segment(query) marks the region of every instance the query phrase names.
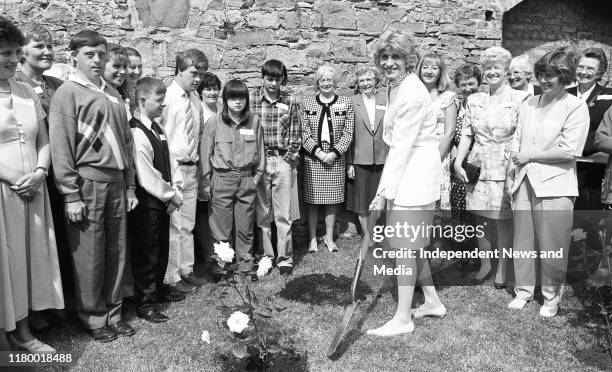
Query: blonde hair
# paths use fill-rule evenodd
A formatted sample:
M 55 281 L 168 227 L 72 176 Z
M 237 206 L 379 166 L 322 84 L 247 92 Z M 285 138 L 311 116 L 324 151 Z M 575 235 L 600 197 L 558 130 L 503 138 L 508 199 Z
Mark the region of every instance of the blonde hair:
M 442 56 L 436 53 L 429 53 L 424 56 L 420 59 L 416 69 L 416 73 L 421 81 L 421 71 L 424 61 L 433 61 L 438 66 L 439 70 L 439 75 L 436 84 L 436 88 L 439 93 L 443 92 L 447 90 L 452 86 L 452 82 L 449 76 Z
M 513 67 L 522 72 L 523 72 L 527 73 L 531 75 L 532 73 L 532 66 L 529 61 L 529 56 L 525 54 L 522 55 L 512 58 L 509 67 L 510 71 Z
M 494 46 L 484 50 L 480 57 L 479 63 L 482 67 L 488 64 L 493 63 L 501 62 L 504 66 L 506 70 L 508 70 L 512 57 L 510 52 L 504 48 L 498 46 Z
M 359 77 L 371 72 L 374 76 L 375 82 L 375 86 L 378 86 L 381 80 L 381 74 L 379 69 L 375 66 L 362 64 L 358 66 L 355 72 L 354 77 L 352 83 L 355 87 L 355 92 L 356 94 L 360 92 L 358 82 Z
M 380 66 L 380 57 L 385 50 L 389 49 L 400 56 L 406 63 L 406 72 L 413 72 L 418 62 L 419 57 L 415 45 L 416 45 L 412 34 L 408 31 L 392 28 L 382 33 L 379 39 L 376 43 L 374 54 L 374 59 L 376 66 Z
M 335 88 L 337 84 L 337 76 L 336 70 L 332 67 L 328 65 L 323 65 L 318 68 L 315 73 L 314 79 L 316 88 L 319 89 L 319 81 L 323 78 L 327 77 L 331 77 L 333 80 L 333 84 Z

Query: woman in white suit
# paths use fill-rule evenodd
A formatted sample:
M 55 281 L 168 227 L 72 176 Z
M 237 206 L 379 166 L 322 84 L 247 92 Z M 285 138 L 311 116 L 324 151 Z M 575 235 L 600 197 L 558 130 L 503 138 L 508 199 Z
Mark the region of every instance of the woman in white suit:
M 388 209 L 387 226 L 394 226 L 398 223 L 412 225 L 431 225 L 436 201 L 440 198 L 441 164 L 436 135 L 436 123 L 435 108 L 431 101 L 429 93 L 423 84 L 413 72 L 418 61 L 414 40 L 408 32 L 391 29 L 382 34 L 376 47 L 375 62 L 385 74 L 388 81 L 388 105 L 384 120 L 383 140 L 390 146 L 376 196 L 370 206 L 370 210 Z M 368 334 L 380 336 L 392 336 L 411 332 L 415 329 L 411 317 L 434 316 L 444 316 L 447 310 L 441 302 L 431 281 L 431 275 L 428 260 L 418 258 L 418 250 L 428 244 L 429 238 L 426 234 L 412 237 L 408 239 L 387 236 L 388 243 L 393 249 L 406 248 L 416 253 L 414 256 L 396 258 L 396 268 L 401 268 L 404 275 L 397 275 L 398 289 L 398 305 L 394 317 L 380 328 L 369 330 Z M 412 301 L 417 275 L 425 296 L 425 303 L 417 309 L 411 310 Z
M 512 188 L 515 232 L 513 246 L 515 251 L 536 253 L 535 257 L 515 259 L 514 266 L 516 279 L 515 286 L 516 297 L 507 307 L 520 310 L 533 297 L 537 278 L 536 270 L 540 271 L 541 287 L 544 303 L 540 310 L 540 316 L 549 317 L 556 315 L 561 297 L 567 266 L 567 258 L 570 242 L 570 232 L 572 228 L 574 199 L 578 196 L 578 185 L 576 173 L 576 158 L 582 155 L 589 129 L 589 114 L 587 104 L 580 99 L 567 93 L 564 87 L 574 79 L 576 61 L 562 49 L 545 54 L 535 65 L 535 73 L 544 94 L 532 97 L 520 107 L 518 122 L 511 148 L 511 160 L 517 165 L 516 174 Z M 540 251 L 557 251 L 562 248 L 562 258 L 542 257 Z

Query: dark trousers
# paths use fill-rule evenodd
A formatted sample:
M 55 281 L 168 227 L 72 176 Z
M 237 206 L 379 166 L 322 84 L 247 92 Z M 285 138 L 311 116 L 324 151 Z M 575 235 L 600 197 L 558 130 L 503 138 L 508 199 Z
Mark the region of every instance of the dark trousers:
M 193 232 L 194 236 L 195 254 L 196 260 L 209 262 L 211 259 L 210 257 L 213 252 L 212 245 L 209 222 L 209 201 L 202 201 L 198 200 L 196 208 L 196 213 L 195 224 Z
M 154 306 L 158 299 L 158 292 L 162 285 L 168 261 L 170 217 L 165 209 L 158 209 L 139 205 L 129 216 L 129 225 L 131 241 L 131 260 L 135 294 L 138 307 Z

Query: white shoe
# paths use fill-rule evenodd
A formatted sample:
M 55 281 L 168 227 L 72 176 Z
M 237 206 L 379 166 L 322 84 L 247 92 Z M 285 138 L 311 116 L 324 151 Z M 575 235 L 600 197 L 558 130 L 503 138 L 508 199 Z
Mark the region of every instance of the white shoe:
M 326 238 L 323 239 L 324 243 L 327 247 L 330 253 L 331 252 L 337 252 L 338 250 L 337 246 L 336 245 L 333 241 L 334 240 L 329 240 Z
M 447 311 L 444 305 L 440 303 L 439 305 L 432 307 L 425 303 L 417 308 L 411 309 L 412 316 L 415 318 L 431 317 L 442 318 L 445 316 Z
M 369 335 L 384 337 L 389 337 L 396 336 L 404 334 L 411 333 L 414 331 L 414 322 L 409 323 L 404 325 L 398 326 L 392 326 L 388 323 L 376 329 L 370 330 L 369 329 L 366 333 Z
M 539 314 L 543 317 L 553 317 L 557 314 L 558 310 L 558 306 L 550 306 L 544 305 L 540 308 Z
M 310 242 L 308 253 L 313 253 L 318 252 L 318 244 L 316 240 L 316 239 Z
M 11 342 L 21 349 L 25 350 L 31 353 L 42 354 L 55 354 L 58 352 L 54 348 L 46 344 L 35 338 L 25 343 L 21 343 L 12 335 L 9 336 Z
M 528 301 L 517 298 L 515 298 L 508 304 L 508 308 L 513 309 L 523 309 L 526 304 Z

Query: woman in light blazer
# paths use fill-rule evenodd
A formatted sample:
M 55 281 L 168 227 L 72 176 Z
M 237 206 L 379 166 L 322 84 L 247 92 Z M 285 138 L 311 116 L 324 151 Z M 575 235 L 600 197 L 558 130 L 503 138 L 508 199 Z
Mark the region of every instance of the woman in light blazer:
M 382 70 L 388 80 L 388 105 L 384 120 L 383 139 L 390 147 L 376 195 L 370 206 L 370 210 L 388 209 L 387 226 L 394 226 L 398 223 L 412 225 L 431 225 L 436 202 L 440 197 L 441 167 L 440 153 L 438 149 L 439 142 L 436 137 L 436 121 L 435 108 L 426 87 L 413 72 L 418 61 L 418 57 L 412 36 L 406 31 L 391 29 L 381 35 L 375 50 L 375 62 Z M 422 234 L 409 239 L 387 236 L 387 240 L 392 249 L 406 248 L 416 255 L 403 255 L 396 259 L 396 268 L 400 268 L 403 274 L 397 275 L 398 289 L 398 303 L 396 313 L 392 319 L 377 329 L 369 330 L 368 334 L 379 336 L 393 336 L 412 332 L 415 328 L 411 317 L 434 316 L 445 316 L 446 309 L 440 300 L 431 279 L 431 273 L 427 260 L 418 258 L 418 250 L 429 243 L 429 236 Z M 425 303 L 416 309 L 411 309 L 412 302 L 417 276 L 425 297 Z
M 516 297 L 507 307 L 520 310 L 533 296 L 536 283 L 536 269 L 541 272 L 541 287 L 544 303 L 540 310 L 540 316 L 549 317 L 556 315 L 565 277 L 573 218 L 573 200 L 579 194 L 576 173 L 576 158 L 582 154 L 589 129 L 589 115 L 586 103 L 580 99 L 567 93 L 564 87 L 574 79 L 576 61 L 562 49 L 545 54 L 535 65 L 535 73 L 544 94 L 530 98 L 521 106 L 517 127 L 511 146 L 511 159 L 517 167 L 512 187 L 515 234 L 513 248 L 519 252 L 529 252 L 533 255 L 528 258 L 515 258 L 514 263 L 516 280 L 515 285 Z M 549 258 L 540 254 L 559 250 L 563 252 L 560 258 Z
M 377 92 L 376 88 L 380 81 L 380 71 L 374 66 L 363 65 L 357 68 L 356 73 L 357 86 L 355 95 L 351 97 L 355 111 L 355 125 L 353 141 L 346 154 L 348 180 L 346 194 L 346 209 L 357 213 L 363 234 L 362 247 L 370 245 L 370 237 L 367 225 L 368 210 L 369 204 L 375 196 L 389 147 L 382 138 L 384 113 L 386 109 L 386 95 L 382 92 Z

